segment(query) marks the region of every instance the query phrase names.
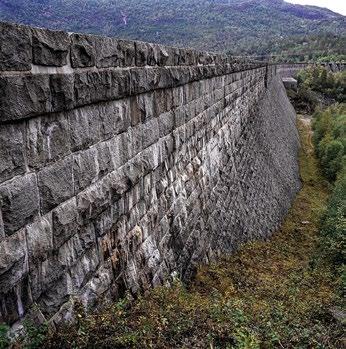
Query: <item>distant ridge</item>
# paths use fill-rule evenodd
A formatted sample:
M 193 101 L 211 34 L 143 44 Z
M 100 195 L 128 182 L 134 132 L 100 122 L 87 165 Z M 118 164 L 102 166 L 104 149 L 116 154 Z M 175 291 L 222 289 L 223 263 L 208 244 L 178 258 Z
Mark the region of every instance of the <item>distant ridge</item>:
M 192 47 L 203 50 L 222 51 L 228 51 L 232 53 L 256 53 L 260 54 L 270 51 L 269 43 L 278 42 L 292 37 L 327 34 L 341 36 L 346 34 L 346 17 L 327 9 L 314 6 L 305 6 L 288 3 L 281 0 L 159 0 L 46 0 L 0 0 L 0 20 L 22 23 L 49 28 L 114 36 L 141 40 L 185 47 Z

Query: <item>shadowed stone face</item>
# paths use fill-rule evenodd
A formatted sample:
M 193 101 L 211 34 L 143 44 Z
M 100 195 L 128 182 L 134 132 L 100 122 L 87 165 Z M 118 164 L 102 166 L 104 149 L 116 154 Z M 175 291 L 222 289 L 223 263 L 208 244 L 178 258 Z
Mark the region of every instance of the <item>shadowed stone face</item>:
M 49 66 L 56 66 L 60 67 L 67 64 L 67 56 L 69 48 L 70 40 L 69 36 L 67 33 L 60 31 L 53 31 L 36 29 L 32 29 L 32 41 L 33 63 L 38 65 Z
M 0 71 L 26 71 L 31 69 L 32 52 L 31 45 L 31 40 L 30 31 L 27 27 L 9 24 L 7 23 L 1 23 L 0 28 L 0 35 L 1 39 L 0 44 Z
M 279 226 L 300 186 L 297 163 L 298 138 L 295 126 L 295 113 L 288 101 L 276 67 L 220 55 L 139 42 L 77 34 L 71 34 L 0 23 L 0 320 L 13 325 L 34 310 L 38 319 L 56 322 L 71 319 L 74 299 L 78 299 L 89 308 L 104 298 L 121 297 L 126 290 L 135 293 L 169 280 L 172 273 L 184 279 L 190 279 L 199 263 L 211 261 L 218 255 L 231 252 L 247 239 L 267 237 Z

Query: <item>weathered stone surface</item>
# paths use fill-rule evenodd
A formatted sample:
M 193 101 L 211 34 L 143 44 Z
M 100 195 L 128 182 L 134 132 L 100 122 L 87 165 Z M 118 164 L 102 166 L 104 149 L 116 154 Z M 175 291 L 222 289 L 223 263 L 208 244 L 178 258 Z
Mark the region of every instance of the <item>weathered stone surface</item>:
M 65 156 L 70 153 L 70 148 L 69 125 L 67 117 L 63 114 L 54 114 L 30 119 L 27 124 L 27 138 L 26 151 L 28 166 L 31 168 L 41 168 L 50 162 L 55 161 Z
M 127 101 L 120 100 L 106 103 L 99 104 L 100 128 L 100 133 L 101 139 L 105 140 L 110 138 L 120 133 L 125 132 L 129 128 L 132 114 L 132 110 L 130 110 L 130 103 Z
M 99 37 L 96 42 L 96 49 L 97 55 L 96 60 L 96 65 L 98 68 L 117 67 L 121 66 L 121 53 L 118 48 L 118 40 L 113 38 L 103 37 Z
M 57 74 L 50 76 L 50 86 L 51 96 L 52 100 L 51 111 L 55 112 L 59 111 L 72 109 L 74 105 L 74 74 Z
M 51 66 L 63 66 L 67 64 L 67 56 L 69 48 L 70 42 L 69 36 L 66 32 L 60 31 L 55 31 L 36 29 L 32 29 L 32 41 L 33 63 L 38 65 Z
M 69 158 L 59 161 L 41 170 L 38 174 L 38 182 L 39 190 L 41 198 L 42 206 L 42 212 L 45 213 L 51 210 L 61 203 L 73 196 L 74 191 L 73 178 L 73 160 L 71 156 Z
M 28 276 L 22 277 L 15 287 L 5 293 L 0 293 L 0 321 L 4 322 L 11 325 L 23 317 L 25 313 L 29 308 L 32 304 L 32 297 L 31 299 L 29 280 Z
M 86 35 L 80 34 L 71 34 L 71 63 L 73 68 L 86 67 L 90 67 L 94 66 L 96 61 L 95 57 L 96 53 L 95 48 L 95 40 L 93 36 Z
M 22 174 L 25 172 L 24 151 L 24 128 L 20 125 L 0 125 L 0 183 L 6 180 L 11 178 L 16 175 Z
M 185 279 L 191 276 L 199 263 L 212 261 L 217 255 L 231 252 L 247 239 L 268 237 L 278 227 L 299 187 L 297 160 L 298 143 L 294 111 L 289 104 L 275 67 L 227 57 L 221 54 L 202 53 L 189 49 L 170 48 L 159 45 L 77 34 L 71 34 L 70 62 L 65 61 L 64 51 L 65 39 L 58 39 L 58 34 L 42 30 L 27 30 L 35 35 L 35 61 L 46 67 L 33 65 L 31 72 L 0 72 L 0 150 L 0 235 L 0 320 L 11 324 L 24 317 L 29 305 L 34 302 L 39 309 L 39 318 L 54 322 L 73 318 L 73 299 L 81 300 L 87 306 L 95 305 L 100 297 L 120 297 L 128 290 L 135 292 L 160 284 L 173 272 Z M 16 46 L 12 57 L 16 66 Z
M 74 192 L 77 193 L 83 190 L 93 183 L 97 180 L 99 174 L 98 161 L 98 152 L 96 147 L 93 147 L 78 153 L 74 157 L 73 169 L 74 181 Z
M 0 186 L 0 208 L 2 212 L 2 216 L 5 233 L 9 235 L 16 231 L 33 220 L 39 211 L 39 199 L 36 181 L 36 175 L 32 174 L 21 177 L 15 177 L 11 182 L 6 182 Z
M 86 190 L 77 195 L 77 205 L 78 211 L 84 221 L 88 221 L 90 219 L 97 217 L 100 213 L 106 209 L 110 202 L 110 187 L 108 187 L 106 183 L 107 179 L 103 181 L 100 181 L 92 185 Z
M 100 139 L 100 131 L 99 112 L 97 106 L 87 106 L 85 107 L 76 109 L 68 113 L 68 116 L 70 128 L 71 143 L 72 151 L 80 150 L 86 148 L 91 145 L 97 143 Z
M 49 75 L 30 75 L 22 76 L 0 76 L 0 122 L 14 120 L 36 115 L 45 113 L 51 110 L 51 94 L 49 80 Z
M 72 197 L 72 199 L 64 203 L 53 211 L 52 215 L 53 227 L 53 232 L 54 248 L 57 249 L 64 243 L 70 239 L 71 237 L 80 232 L 81 226 L 80 218 L 78 212 L 77 208 L 76 199 Z
M 39 260 L 46 260 L 47 256 L 53 249 L 53 237 L 51 216 L 47 215 L 42 217 L 38 220 L 33 223 L 29 224 L 26 228 L 27 242 L 28 256 L 30 261 L 35 263 Z
M 31 69 L 32 52 L 31 45 L 31 40 L 30 31 L 26 27 L 2 22 L 0 24 L 0 71 L 26 71 Z
M 126 163 L 130 158 L 132 154 L 130 149 L 129 151 L 129 147 L 128 140 L 125 134 L 121 134 L 111 139 L 108 143 L 111 159 L 113 166 L 114 169 L 116 170 Z
M 0 294 L 3 294 L 9 291 L 22 277 L 28 273 L 25 230 L 24 228 L 16 233 L 6 238 L 0 245 Z

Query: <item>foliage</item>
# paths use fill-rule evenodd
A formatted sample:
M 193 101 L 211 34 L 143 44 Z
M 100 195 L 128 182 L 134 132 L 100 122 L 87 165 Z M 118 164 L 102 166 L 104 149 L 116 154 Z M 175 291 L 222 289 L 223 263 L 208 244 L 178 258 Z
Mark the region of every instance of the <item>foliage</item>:
M 328 195 L 328 189 L 319 171 L 312 148 L 311 137 L 308 126 L 300 122 L 299 126 L 302 136 L 302 149 L 300 154 L 301 174 L 303 186 L 280 230 L 268 241 L 260 241 L 247 243 L 230 257 L 224 258 L 213 264 L 201 267 L 192 283 L 186 287 L 176 279 L 169 287 L 158 287 L 149 291 L 135 300 L 128 297 L 112 305 L 105 305 L 104 309 L 90 314 L 78 311 L 78 319 L 75 323 L 63 326 L 56 332 L 49 334 L 41 348 L 93 348 L 97 347 L 126 348 L 276 348 L 339 348 L 342 335 L 341 325 L 335 322 L 329 314 L 328 308 L 339 304 L 340 300 L 337 293 L 338 281 L 335 277 L 332 265 L 325 259 L 316 258 L 320 240 L 318 232 L 320 221 Z
M 338 102 L 346 102 L 346 71 L 335 73 L 329 71 L 324 67 L 320 65 L 315 65 L 317 66 L 312 66 L 300 71 L 297 76 L 299 85 L 303 88 L 311 90 L 322 94 L 329 98 L 331 98 Z
M 299 71 L 297 75 L 298 87 L 298 91 L 289 90 L 288 95 L 292 103 L 297 111 L 302 113 L 311 114 L 318 108 L 323 108 L 336 102 L 342 103 L 346 101 L 346 71 L 338 72 L 334 73 L 327 70 L 323 65 L 312 65 Z M 335 144 L 329 147 L 329 153 L 333 153 L 339 149 L 339 144 Z
M 24 347 L 27 349 L 32 349 L 41 348 L 45 346 L 45 341 L 48 334 L 48 325 L 45 323 L 38 325 L 28 320 L 27 319 L 24 323 L 25 334 Z
M 292 36 L 275 40 L 270 43 L 271 53 L 275 62 L 290 62 L 294 63 L 303 62 L 316 62 L 320 63 L 337 62 L 341 62 L 346 60 L 346 35 L 337 35 L 329 33 L 317 34 L 298 36 Z
M 305 42 L 311 43 L 311 49 L 323 55 L 345 53 L 345 45 L 338 41 L 331 42 L 330 37 L 345 35 L 344 17 L 328 10 L 316 7 L 294 5 L 280 0 L 159 0 L 102 0 L 1 0 L 0 5 L 0 19 L 56 29 L 101 34 L 178 46 L 215 51 L 228 51 L 232 54 L 254 54 L 261 55 L 271 53 L 290 53 L 307 55 L 311 54 Z M 321 35 L 327 35 L 326 39 L 307 39 L 311 35 L 315 38 Z M 301 45 L 292 44 L 291 37 L 296 43 L 298 39 L 303 38 Z
M 321 244 L 322 254 L 327 258 L 336 266 L 340 273 L 343 272 L 345 263 L 346 223 L 346 104 L 335 105 L 323 111 L 316 112 L 314 116 L 314 136 L 313 138 L 323 172 L 328 180 L 332 183 L 336 180 L 328 205 L 327 210 L 323 218 L 321 231 L 322 235 L 322 240 Z
M 329 181 L 333 182 L 341 170 L 346 167 L 346 105 L 342 104 L 329 107 L 329 108 L 323 111 L 317 111 L 314 116 L 314 120 L 313 124 L 314 134 L 313 138 L 315 146 L 317 150 L 317 154 L 321 164 L 322 170 Z
M 8 334 L 9 328 L 8 326 L 4 324 L 0 324 L 0 349 L 5 349 L 9 346 L 10 342 L 10 340 Z
M 345 169 L 336 182 L 327 209 L 326 213 L 324 217 L 321 231 L 324 239 L 323 244 L 324 255 L 328 257 L 342 271 L 345 263 L 346 229 L 346 177 L 346 172 Z

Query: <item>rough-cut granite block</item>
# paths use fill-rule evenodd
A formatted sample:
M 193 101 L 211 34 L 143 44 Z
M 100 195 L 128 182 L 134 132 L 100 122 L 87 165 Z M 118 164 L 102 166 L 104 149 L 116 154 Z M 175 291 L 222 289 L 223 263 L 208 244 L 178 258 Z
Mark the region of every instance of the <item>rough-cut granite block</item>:
M 51 215 L 47 215 L 42 217 L 38 220 L 26 226 L 27 242 L 28 256 L 31 263 L 37 263 L 38 260 L 45 260 L 50 252 L 53 250 L 53 236 Z
M 95 39 L 92 35 L 75 34 L 71 34 L 71 64 L 73 68 L 77 68 L 90 67 L 94 66 L 96 61 Z
M 54 248 L 56 249 L 58 248 L 71 238 L 71 237 L 80 232 L 81 228 L 81 223 L 77 208 L 76 198 L 72 198 L 71 200 L 67 201 L 61 205 L 52 212 L 53 232 L 53 236 Z
M 28 270 L 28 266 L 26 262 L 26 258 L 27 250 L 26 243 L 25 228 L 6 238 L 6 239 L 1 242 L 0 247 L 0 296 L 11 289 L 23 276 L 27 274 Z
M 72 109 L 74 106 L 74 74 L 57 74 L 50 76 L 50 87 L 52 104 L 51 107 L 51 111 L 55 112 Z
M 69 49 L 70 43 L 70 39 L 68 33 L 61 31 L 53 31 L 45 29 L 38 29 L 34 28 L 36 29 L 32 29 L 32 41 L 33 63 L 38 65 L 51 66 L 55 66 L 59 67 L 63 66 L 67 64 L 67 56 Z
M 70 143 L 68 118 L 65 114 L 60 113 L 56 114 L 52 114 L 30 119 L 27 123 L 26 136 L 26 153 L 28 166 L 31 168 L 41 168 L 50 162 L 55 161 L 69 154 L 71 146 Z
M 2 218 L 5 232 L 8 236 L 18 230 L 26 224 L 30 223 L 36 216 L 39 210 L 39 200 L 38 191 L 35 174 L 29 174 L 22 177 L 17 177 L 10 181 L 3 183 L 0 187 L 0 209 L 2 213 Z
M 39 189 L 42 205 L 42 213 L 46 213 L 54 208 L 61 203 L 73 196 L 74 192 L 73 175 L 73 161 L 72 157 L 70 157 L 59 161 L 49 166 L 42 169 L 38 174 L 38 183 Z
M 0 122 L 14 120 L 45 113 L 51 111 L 51 94 L 49 80 L 50 80 L 48 75 L 26 75 L 21 76 L 0 76 Z
M 22 174 L 25 172 L 24 149 L 24 129 L 22 125 L 0 125 L 0 183 L 6 180 L 11 178 L 16 175 Z
M 31 34 L 27 27 L 17 25 L 8 23 L 0 22 L 0 71 L 27 71 L 31 69 L 32 54 L 31 39 Z

